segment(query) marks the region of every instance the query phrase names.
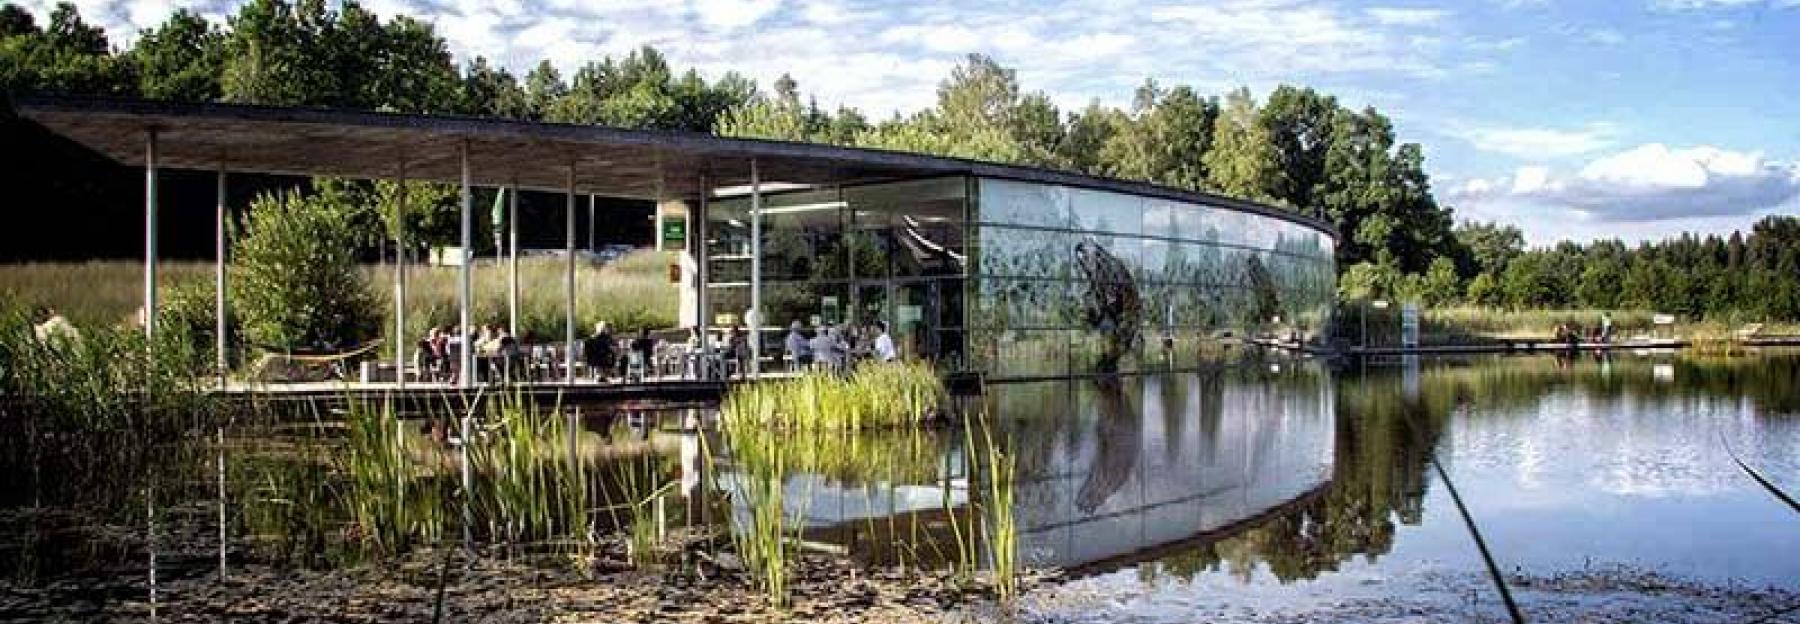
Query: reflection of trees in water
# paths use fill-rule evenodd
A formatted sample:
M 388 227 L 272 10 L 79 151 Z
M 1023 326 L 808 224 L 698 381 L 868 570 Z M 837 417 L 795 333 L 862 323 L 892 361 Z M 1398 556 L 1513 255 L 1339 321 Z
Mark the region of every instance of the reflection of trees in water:
M 1095 457 L 1092 466 L 1077 492 L 1076 505 L 1081 512 L 1090 513 L 1099 508 L 1121 488 L 1137 472 L 1142 443 L 1143 412 L 1130 404 L 1119 377 L 1108 375 L 1092 380 L 1098 412 L 1094 425 L 1094 434 L 1097 444 Z
M 1323 495 L 1231 537 L 1203 545 L 1140 567 L 1140 574 L 1147 577 L 1172 576 L 1186 579 L 1204 571 L 1224 569 L 1239 578 L 1248 579 L 1259 563 L 1266 564 L 1277 580 L 1311 579 L 1360 554 L 1373 559 L 1392 550 L 1396 523 L 1413 524 L 1421 519 L 1427 461 L 1425 453 L 1441 434 L 1449 406 L 1403 400 L 1398 378 L 1382 380 L 1353 380 L 1339 384 L 1335 455 L 1331 484 Z

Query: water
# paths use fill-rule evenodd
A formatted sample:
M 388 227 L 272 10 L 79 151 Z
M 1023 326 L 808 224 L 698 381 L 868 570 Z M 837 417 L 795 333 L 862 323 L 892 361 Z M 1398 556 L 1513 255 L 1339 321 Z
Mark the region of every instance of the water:
M 1501 612 L 1479 556 L 1429 458 L 1435 456 L 1457 485 L 1496 557 L 1535 619 L 1642 606 L 1658 620 L 1715 621 L 1717 614 L 1764 613 L 1758 588 L 1800 589 L 1800 519 L 1733 465 L 1726 448 L 1789 490 L 1800 490 L 1800 353 L 1715 360 L 1623 353 L 1601 358 L 1507 357 L 1396 360 L 1332 369 L 1313 361 L 1271 360 L 1212 372 L 992 385 L 960 409 L 987 415 L 994 439 L 1018 462 L 1013 488 L 1017 543 L 998 543 L 991 532 L 983 435 L 954 430 L 860 435 L 785 435 L 765 441 L 783 459 L 782 512 L 814 551 L 840 553 L 868 567 L 991 566 L 996 549 L 1015 547 L 1022 565 L 1066 569 L 1069 582 L 1029 594 L 1020 614 L 1025 620 L 1183 622 L 1199 620 L 1319 619 L 1494 618 Z M 452 421 L 405 421 L 386 438 L 334 423 L 240 423 L 150 447 L 70 435 L 8 446 L 0 484 L 0 584 L 43 593 L 74 617 L 184 611 L 183 598 L 200 592 L 228 602 L 268 598 L 264 580 L 297 573 L 336 579 L 394 567 L 411 584 L 429 588 L 431 567 L 405 555 L 444 545 L 501 546 L 508 566 L 535 552 L 553 554 L 494 580 L 528 589 L 543 572 L 586 554 L 585 529 L 607 535 L 636 525 L 659 537 L 693 526 L 745 532 L 766 457 L 717 432 L 682 432 L 703 413 L 669 413 L 635 421 L 592 407 L 576 418 L 515 439 L 498 426 L 477 438 L 504 451 L 477 456 L 466 478 Z M 8 598 L 0 616 L 42 618 L 46 601 Z M 345 459 L 369 440 L 397 451 L 391 464 Z

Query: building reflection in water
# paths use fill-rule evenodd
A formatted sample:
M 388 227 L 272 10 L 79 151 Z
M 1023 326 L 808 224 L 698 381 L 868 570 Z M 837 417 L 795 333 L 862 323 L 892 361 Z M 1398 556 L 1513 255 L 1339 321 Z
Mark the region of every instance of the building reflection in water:
M 1235 367 L 1200 373 L 1082 378 L 991 385 L 977 407 L 986 410 L 1018 458 L 1014 508 L 1020 558 L 1025 565 L 1073 568 L 1123 561 L 1165 546 L 1240 525 L 1323 489 L 1332 479 L 1336 438 L 1333 390 L 1329 374 L 1320 366 L 1304 363 L 1277 367 Z M 786 480 L 785 494 L 791 521 L 805 522 L 809 540 L 836 545 L 866 561 L 923 560 L 954 551 L 959 530 L 965 538 L 978 522 L 984 488 L 969 486 L 984 479 L 958 431 L 931 435 L 900 433 L 825 441 L 793 440 L 801 466 Z M 748 514 L 743 477 L 726 468 L 716 477 L 719 490 L 731 503 L 734 515 Z M 831 452 L 809 456 L 807 448 L 831 448 Z M 983 561 L 991 545 L 982 540 Z

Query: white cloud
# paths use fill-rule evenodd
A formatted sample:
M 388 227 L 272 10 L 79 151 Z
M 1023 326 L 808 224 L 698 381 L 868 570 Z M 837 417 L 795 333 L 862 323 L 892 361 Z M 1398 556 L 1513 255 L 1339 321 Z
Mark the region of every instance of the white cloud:
M 1407 26 L 1420 26 L 1438 23 L 1448 16 L 1449 12 L 1441 9 L 1411 8 L 1381 7 L 1365 9 L 1365 11 L 1377 24 Z
M 714 29 L 721 30 L 732 30 L 754 24 L 781 7 L 781 0 L 692 0 L 691 9 L 701 22 Z
M 1453 201 L 1481 212 L 1558 209 L 1588 222 L 1638 222 L 1749 215 L 1793 204 L 1800 195 L 1800 164 L 1770 160 L 1757 152 L 1741 152 L 1706 146 L 1679 149 L 1652 142 L 1593 160 L 1577 171 L 1560 173 L 1543 166 L 1520 167 L 1509 179 L 1468 180 L 1448 194 Z
M 1578 129 L 1491 127 L 1467 127 L 1454 129 L 1450 133 L 1484 151 L 1531 159 L 1585 154 L 1611 146 L 1617 133 L 1612 125 L 1603 123 L 1592 123 Z

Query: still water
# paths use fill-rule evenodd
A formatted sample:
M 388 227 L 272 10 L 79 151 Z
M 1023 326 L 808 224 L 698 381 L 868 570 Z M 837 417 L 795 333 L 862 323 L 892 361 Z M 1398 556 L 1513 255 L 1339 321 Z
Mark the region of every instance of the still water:
M 1708 587 L 1800 589 L 1800 518 L 1737 469 L 1726 449 L 1789 490 L 1800 490 L 1800 353 L 1716 359 L 1622 353 L 1603 357 L 1496 357 L 1398 360 L 1331 367 L 1315 361 L 1265 359 L 1212 372 L 997 384 L 958 408 L 985 415 L 993 430 L 844 436 L 794 435 L 774 439 L 785 462 L 777 490 L 758 490 L 757 456 L 717 432 L 684 431 L 709 413 L 629 415 L 596 408 L 463 464 L 445 421 L 409 420 L 392 429 L 360 429 L 330 422 L 236 424 L 143 449 L 120 440 L 36 437 L 44 443 L 8 446 L 0 502 L 0 584 L 49 591 L 51 603 L 81 602 L 63 617 L 133 614 L 180 597 L 169 583 L 253 570 L 334 574 L 375 569 L 410 549 L 443 544 L 510 544 L 561 553 L 583 534 L 654 526 L 654 536 L 695 525 L 742 533 L 761 496 L 779 493 L 788 523 L 804 527 L 807 546 L 874 566 L 990 565 L 997 550 L 1014 548 L 1022 565 L 1066 570 L 1067 582 L 1029 594 L 1019 613 L 1025 620 L 1178 622 L 1331 613 L 1356 619 L 1385 619 L 1369 605 L 1403 603 L 1438 620 L 1496 616 L 1499 602 L 1470 536 L 1429 459 L 1442 463 L 1528 611 L 1549 619 L 1617 598 L 1707 602 L 1702 612 L 1656 618 L 1712 621 L 1706 614 L 1763 612 L 1718 605 L 1747 598 Z M 1016 540 L 1010 543 L 978 528 L 992 507 L 982 460 L 989 438 L 1017 461 L 1011 488 Z M 31 619 L 46 602 L 0 602 L 0 615 Z M 208 591 L 247 596 L 268 590 L 241 581 Z M 346 460 L 370 446 L 398 450 L 380 461 Z M 482 435 L 511 440 L 502 423 Z

